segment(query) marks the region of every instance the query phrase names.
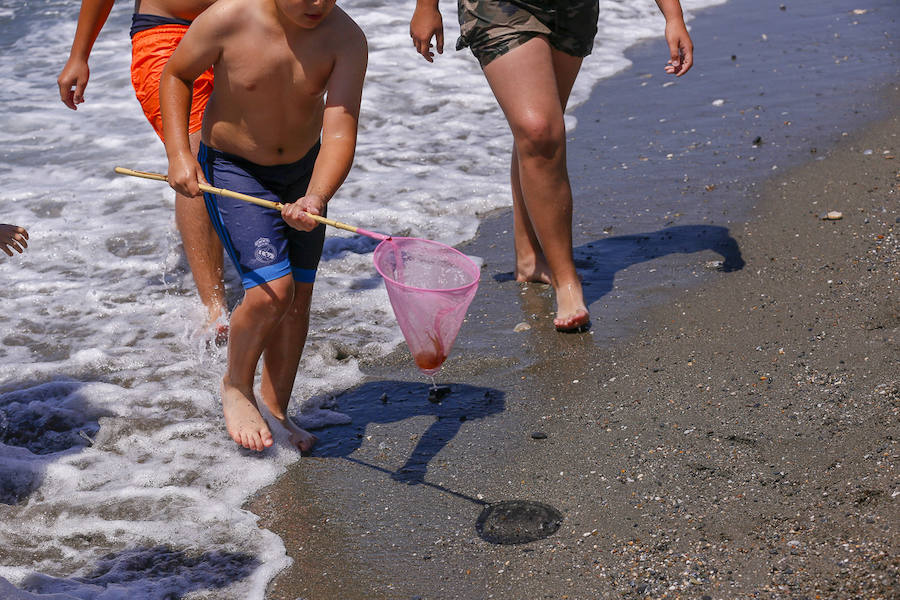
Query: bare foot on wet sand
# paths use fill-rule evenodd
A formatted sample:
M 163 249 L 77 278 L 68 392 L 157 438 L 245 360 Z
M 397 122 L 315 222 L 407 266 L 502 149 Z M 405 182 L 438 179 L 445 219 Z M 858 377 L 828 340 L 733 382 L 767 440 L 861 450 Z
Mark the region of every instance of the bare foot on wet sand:
M 276 416 L 276 420 L 288 431 L 290 443 L 298 449 L 302 455 L 308 455 L 315 444 L 317 443 L 318 439 L 315 435 L 301 428 L 297 425 L 288 417 L 279 420 Z
M 521 260 L 517 259 L 515 274 L 516 281 L 522 283 L 538 283 L 551 284 L 552 281 L 550 269 L 544 260 L 530 261 Z
M 554 320 L 554 324 L 557 330 L 564 333 L 581 333 L 587 331 L 590 325 L 590 317 L 584 302 L 580 284 L 566 284 L 556 289 L 557 307 L 557 316 Z
M 244 447 L 252 450 L 261 451 L 273 444 L 272 435 L 264 419 L 258 410 L 252 390 L 243 390 L 236 386 L 231 385 L 224 379 L 221 389 L 222 401 L 227 430 L 234 441 Z

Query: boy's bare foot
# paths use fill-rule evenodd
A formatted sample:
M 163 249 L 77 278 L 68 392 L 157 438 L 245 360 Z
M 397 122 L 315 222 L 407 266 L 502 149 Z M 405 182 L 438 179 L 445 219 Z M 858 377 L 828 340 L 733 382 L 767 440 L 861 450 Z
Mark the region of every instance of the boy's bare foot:
M 580 283 L 573 283 L 556 288 L 557 306 L 557 317 L 553 320 L 557 331 L 568 333 L 588 331 L 590 323 L 590 317 L 584 302 L 583 295 Z
M 317 436 L 301 428 L 292 421 L 289 416 L 282 419 L 275 419 L 288 431 L 290 443 L 300 450 L 301 454 L 305 455 L 309 453 L 318 440 Z
M 252 450 L 261 451 L 273 444 L 273 439 L 270 431 L 264 419 L 257 408 L 256 401 L 251 390 L 243 390 L 236 386 L 230 385 L 227 379 L 223 381 L 221 389 L 222 401 L 227 430 L 234 441 L 244 447 Z
M 226 346 L 228 341 L 229 327 L 227 323 L 215 323 L 213 326 L 214 335 L 212 340 L 216 346 L 221 347 Z
M 208 308 L 207 318 L 202 331 L 209 333 L 204 336 L 217 346 L 226 346 L 228 339 L 229 327 L 227 315 L 223 308 L 217 304 Z

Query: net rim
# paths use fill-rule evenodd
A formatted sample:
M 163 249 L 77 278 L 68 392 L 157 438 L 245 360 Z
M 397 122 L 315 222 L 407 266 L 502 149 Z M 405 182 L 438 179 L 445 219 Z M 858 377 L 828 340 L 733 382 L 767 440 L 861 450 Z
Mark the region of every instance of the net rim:
M 380 242 L 376 247 L 373 253 L 373 262 L 374 266 L 381 277 L 395 285 L 408 290 L 427 292 L 432 292 L 436 291 L 447 292 L 463 291 L 478 285 L 481 275 L 481 271 L 472 259 L 457 249 L 442 243 L 422 238 L 406 237 L 392 237 Z M 472 268 L 472 273 L 475 275 L 473 281 L 465 285 L 453 288 L 425 288 L 408 285 L 400 282 L 389 276 L 381 270 L 375 257 L 385 245 L 397 240 L 411 240 L 439 247 L 444 250 L 448 250 L 464 258 Z

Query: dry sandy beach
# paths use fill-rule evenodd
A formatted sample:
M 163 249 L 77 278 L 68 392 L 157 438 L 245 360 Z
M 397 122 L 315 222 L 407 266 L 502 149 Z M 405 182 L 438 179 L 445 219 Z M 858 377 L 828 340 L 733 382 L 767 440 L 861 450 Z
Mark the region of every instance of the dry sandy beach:
M 694 80 L 663 87 L 661 46 L 649 43 L 635 49 L 633 69 L 598 86 L 589 102 L 577 110 L 569 157 L 576 199 L 576 252 L 591 302 L 593 334 L 561 336 L 552 331 L 552 303 L 545 287 L 510 282 L 509 214 L 490 216 L 465 252 L 485 258 L 481 287 L 453 352 L 437 379 L 450 393 L 429 399 L 429 386 L 403 349 L 384 364 L 367 365 L 368 382 L 335 397 L 335 408 L 352 416 L 352 424 L 320 430 L 320 447 L 246 505 L 283 539 L 294 564 L 270 584 L 270 600 L 368 599 L 705 598 L 895 598 L 900 592 L 900 483 L 897 471 L 900 395 L 898 228 L 900 224 L 900 93 L 897 50 L 891 35 L 858 34 L 862 42 L 839 46 L 855 26 L 897 32 L 896 4 L 825 2 L 804 12 L 790 4 L 736 1 L 701 14 L 691 25 L 700 56 Z M 527 543 L 503 544 L 484 540 L 476 526 L 484 508 L 510 500 L 536 501 L 559 510 L 561 523 L 556 533 Z M 712 110 L 720 97 L 728 111 Z

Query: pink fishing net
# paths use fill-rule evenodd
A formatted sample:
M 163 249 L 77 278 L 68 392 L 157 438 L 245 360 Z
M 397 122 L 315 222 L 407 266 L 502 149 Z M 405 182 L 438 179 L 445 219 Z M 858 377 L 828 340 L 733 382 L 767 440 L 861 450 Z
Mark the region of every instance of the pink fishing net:
M 381 242 L 374 251 L 374 266 L 384 280 L 391 304 L 405 339 L 419 369 L 427 375 L 432 375 L 438 371 L 450 352 L 468 308 L 476 292 L 481 271 L 473 261 L 457 250 L 446 245 L 424 239 L 395 237 Z

